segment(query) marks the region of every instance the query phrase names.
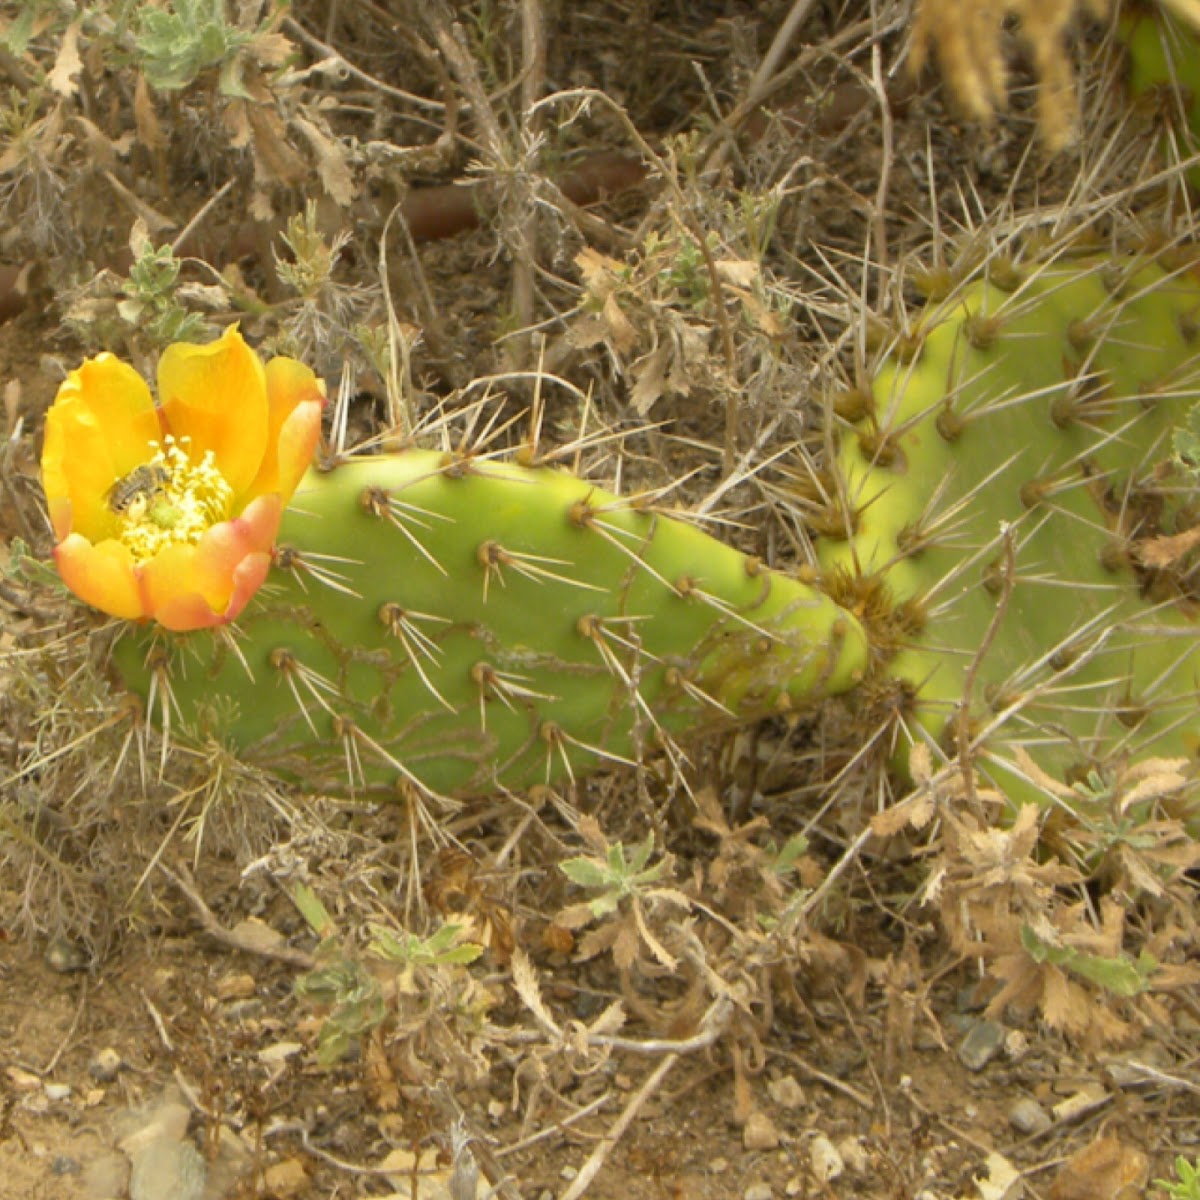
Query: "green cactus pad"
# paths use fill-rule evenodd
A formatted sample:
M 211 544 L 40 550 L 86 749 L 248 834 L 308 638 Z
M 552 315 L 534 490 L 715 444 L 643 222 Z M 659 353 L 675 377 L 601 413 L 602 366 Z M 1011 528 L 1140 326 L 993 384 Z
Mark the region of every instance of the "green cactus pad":
M 1194 551 L 1162 567 L 1149 566 L 1148 549 L 1200 522 L 1200 508 L 1182 473 L 1171 471 L 1171 432 L 1200 392 L 1200 282 L 1194 272 L 1142 259 L 1041 265 L 1005 281 L 1005 290 L 979 278 L 929 308 L 918 326 L 915 353 L 889 356 L 873 384 L 872 412 L 846 431 L 839 454 L 843 496 L 825 527 L 843 527 L 850 536 L 821 541 L 821 563 L 836 594 L 846 597 L 882 578 L 894 602 L 920 614 L 921 632 L 902 640 L 889 670 L 916 693 L 911 736 L 942 738 L 952 750 L 964 688 L 973 681 L 970 729 L 974 737 L 994 729 L 985 756 L 994 779 L 1016 801 L 1038 795 L 1016 747 L 1061 779 L 1147 753 L 1196 757 L 1200 737 L 1200 565 Z
M 804 704 L 855 685 L 866 668 L 866 643 L 861 627 L 818 591 L 716 541 L 690 524 L 556 470 L 414 450 L 395 455 L 353 459 L 326 473 L 310 472 L 287 512 L 269 582 L 232 631 L 166 637 L 132 629 L 117 644 L 114 661 L 128 686 L 168 713 L 175 736 L 227 743 L 247 761 L 315 790 L 341 794 L 392 793 L 405 780 L 439 794 L 465 795 L 550 781 L 673 747 L 674 736 Z

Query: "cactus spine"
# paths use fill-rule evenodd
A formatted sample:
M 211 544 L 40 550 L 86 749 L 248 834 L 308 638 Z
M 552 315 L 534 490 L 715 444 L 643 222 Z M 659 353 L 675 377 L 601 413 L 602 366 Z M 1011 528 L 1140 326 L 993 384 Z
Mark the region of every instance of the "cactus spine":
M 168 638 L 135 629 L 120 640 L 114 655 L 131 687 L 170 706 L 173 727 L 230 744 L 243 759 L 310 787 L 338 793 L 392 792 L 405 780 L 440 794 L 469 794 L 539 783 L 672 747 L 681 732 L 768 713 L 850 688 L 864 675 L 867 651 L 862 628 L 827 597 L 639 501 L 620 498 L 557 470 L 413 450 L 396 455 L 352 459 L 326 473 L 310 472 L 285 519 L 270 580 L 231 635 L 200 633 Z
M 1196 396 L 1200 285 L 1194 270 L 1143 259 L 1109 259 L 991 270 L 930 305 L 913 336 L 890 354 L 873 384 L 864 415 L 843 437 L 840 451 L 841 499 L 824 523 L 845 533 L 821 542 L 821 558 L 829 588 L 849 606 L 881 579 L 908 618 L 889 671 L 914 693 L 917 725 L 954 745 L 959 704 L 970 704 L 973 737 L 995 725 L 990 771 L 1012 800 L 1038 795 L 1013 747 L 1022 746 L 1041 767 L 1071 779 L 1135 753 L 1196 755 L 1200 738 L 1200 581 L 1196 554 L 1154 568 L 1145 552 L 1153 539 L 1186 531 L 1200 519 L 1197 502 L 1169 467 L 1172 427 Z M 963 698 L 976 654 L 981 655 L 972 696 Z

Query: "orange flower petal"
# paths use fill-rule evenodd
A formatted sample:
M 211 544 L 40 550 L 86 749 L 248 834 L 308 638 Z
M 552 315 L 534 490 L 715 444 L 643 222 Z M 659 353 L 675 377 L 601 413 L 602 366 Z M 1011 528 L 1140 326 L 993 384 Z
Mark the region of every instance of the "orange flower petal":
M 106 353 L 89 360 L 68 375 L 47 415 L 42 460 L 42 477 L 57 538 L 62 539 L 70 532 L 80 533 L 94 543 L 102 542 L 116 531 L 115 518 L 105 501 L 112 484 L 152 457 L 151 442 L 162 438 L 160 420 L 146 383 L 131 366 Z
M 167 428 L 178 439 L 190 436 L 192 461 L 199 461 L 205 450 L 212 450 L 218 468 L 238 498 L 246 493 L 258 473 L 267 450 L 268 408 L 265 374 L 261 360 L 245 342 L 235 325 L 214 342 L 204 345 L 173 343 L 165 349 L 159 361 L 157 379 L 160 400 Z
M 54 555 L 60 575 L 67 587 L 88 604 L 113 616 L 131 620 L 143 619 L 147 614 L 131 553 L 122 543 L 110 540 L 94 545 L 83 536 L 71 533 L 55 547 Z
M 265 372 L 269 409 L 267 451 L 251 490 L 255 495 L 279 491 L 286 504 L 310 464 L 319 439 L 321 416 L 325 395 L 323 384 L 307 366 L 290 358 L 278 357 L 266 363 Z
M 265 580 L 271 566 L 271 554 L 267 552 L 249 554 L 235 568 L 232 579 L 233 587 L 227 607 L 221 612 L 212 611 L 204 597 L 194 593 L 172 597 L 163 604 L 155 614 L 156 619 L 164 628 L 177 632 L 192 631 L 227 623 L 236 619 Z
M 282 516 L 282 502 L 276 493 L 254 500 L 240 517 L 212 526 L 195 545 L 180 544 L 166 548 L 138 569 L 145 611 L 170 630 L 183 630 L 203 628 L 235 619 L 263 580 L 270 563 L 270 553 Z

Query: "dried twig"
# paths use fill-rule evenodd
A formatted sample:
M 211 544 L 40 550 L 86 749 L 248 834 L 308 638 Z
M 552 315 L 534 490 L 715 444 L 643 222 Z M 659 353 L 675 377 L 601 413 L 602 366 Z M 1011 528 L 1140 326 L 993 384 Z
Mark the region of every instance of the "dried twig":
M 681 1055 L 672 1053 L 661 1061 L 639 1089 L 631 1098 L 617 1119 L 596 1147 L 560 1200 L 575 1200 L 584 1195 L 596 1177 L 609 1154 L 623 1135 L 647 1100 L 655 1093 L 671 1070 L 679 1062 Z
M 189 871 L 181 864 L 175 871 L 159 861 L 158 867 L 176 886 L 190 903 L 205 932 L 227 947 L 250 954 L 281 962 L 308 972 L 316 967 L 316 960 L 306 952 L 282 945 L 276 947 L 262 944 L 258 941 L 246 938 L 223 926 L 199 893 Z

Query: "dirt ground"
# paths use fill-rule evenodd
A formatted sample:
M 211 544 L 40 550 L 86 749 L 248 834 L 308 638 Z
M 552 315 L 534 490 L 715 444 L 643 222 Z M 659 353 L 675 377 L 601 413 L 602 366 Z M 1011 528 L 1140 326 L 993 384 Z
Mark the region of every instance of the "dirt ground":
M 599 1200 L 1135 1200 L 1200 1153 L 1200 1004 L 1194 862 L 1154 895 L 1134 895 L 1125 876 L 1054 876 L 1051 847 L 998 819 L 952 838 L 938 821 L 871 825 L 910 790 L 851 740 L 864 718 L 848 704 L 770 721 L 696 745 L 675 780 L 656 763 L 563 786 L 474 800 L 428 825 L 414 806 L 356 804 L 288 789 L 203 747 L 160 762 L 154 734 L 135 729 L 103 663 L 105 630 L 17 559 L 52 546 L 36 478 L 43 415 L 67 369 L 106 347 L 146 368 L 183 317 L 241 322 L 251 340 L 311 362 L 336 394 L 346 362 L 352 441 L 387 428 L 396 399 L 377 366 L 390 329 L 407 347 L 402 394 L 415 411 L 471 410 L 471 381 L 496 376 L 495 423 L 532 403 L 525 373 L 536 363 L 589 393 L 586 407 L 555 393 L 544 414 L 551 439 L 569 445 L 591 421 L 614 435 L 582 468 L 648 488 L 683 479 L 678 502 L 720 514 L 728 539 L 786 569 L 802 559 L 809 536 L 775 460 L 801 441 L 819 446 L 819 395 L 853 378 L 870 320 L 919 303 L 910 276 L 943 236 L 968 246 L 1054 207 L 1117 194 L 1156 152 L 1153 135 L 1125 130 L 1103 29 L 1085 24 L 1073 47 L 1088 137 L 1055 157 L 1038 149 L 1033 73 L 1011 37 L 1013 109 L 987 130 L 958 118 L 934 76 L 906 72 L 907 5 L 889 3 L 471 3 L 453 11 L 477 71 L 466 70 L 435 4 L 303 2 L 262 35 L 289 40 L 289 83 L 273 41 L 236 43 L 250 106 L 207 65 L 179 86 L 162 59 L 105 58 L 111 29 L 84 5 L 77 25 L 41 5 L 34 34 L 0 63 L 30 111 L 0 135 L 0 202 L 11 229 L 0 244 L 0 387 L 7 421 L 0 508 L 6 574 L 0 620 L 0 1200 L 332 1200 L 340 1198 Z M 1019 968 L 957 953 L 950 928 L 985 909 L 1015 938 L 1022 912 L 1068 913 L 1165 964 L 1162 987 L 1121 995 L 1031 964 L 1016 1003 L 988 1008 Z M 586 914 L 563 862 L 645 844 L 663 869 L 609 915 Z M 134 280 L 138 228 L 168 244 L 204 208 L 176 285 Z M 708 232 L 736 299 L 722 318 L 706 306 L 695 228 Z M 720 135 L 766 61 L 771 103 Z M 413 237 L 385 244 L 391 325 L 379 279 L 380 240 L 398 203 Z M 427 939 L 406 956 L 380 953 L 378 927 Z M 588 87 L 592 98 L 533 114 L 532 97 Z M 627 330 L 593 289 L 619 278 Z M 745 472 L 727 483 L 733 409 Z M 804 17 L 780 57 L 771 49 L 790 11 Z M 529 52 L 530 12 L 546 41 L 542 58 Z

